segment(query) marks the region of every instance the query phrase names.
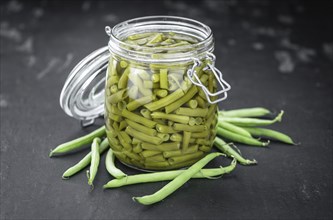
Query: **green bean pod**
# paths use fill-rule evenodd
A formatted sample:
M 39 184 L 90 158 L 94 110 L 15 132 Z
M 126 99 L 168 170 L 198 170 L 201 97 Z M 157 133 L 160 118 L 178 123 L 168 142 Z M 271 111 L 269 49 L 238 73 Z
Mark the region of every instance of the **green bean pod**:
M 88 170 L 87 171 L 88 185 L 89 185 L 93 186 L 93 182 L 97 173 L 100 160 L 99 147 L 100 142 L 101 142 L 100 138 L 94 138 L 93 142 L 91 146 L 91 160 L 90 169 Z
M 240 126 L 246 127 L 261 126 L 265 126 L 273 124 L 277 122 L 281 122 L 284 111 L 282 110 L 278 115 L 277 117 L 272 120 L 259 119 L 249 118 L 235 118 L 231 117 L 219 116 L 219 120 L 224 121 Z
M 161 189 L 153 194 L 141 197 L 133 197 L 133 200 L 140 203 L 144 205 L 148 205 L 153 204 L 162 200 L 171 194 L 179 188 L 190 179 L 197 173 L 208 163 L 216 157 L 219 156 L 224 155 L 220 153 L 211 153 L 199 161 L 194 164 L 186 170 L 185 170 L 166 185 Z
M 104 189 L 121 187 L 122 186 L 137 184 L 144 183 L 164 181 L 172 180 L 174 179 L 185 171 L 186 170 L 176 170 L 172 171 L 166 171 L 143 174 L 131 175 L 124 177 L 126 178 L 119 179 L 115 179 L 110 181 L 103 186 Z M 230 173 L 231 172 L 235 169 L 237 163 L 234 159 L 229 166 L 216 168 L 202 169 L 196 173 L 190 178 L 208 178 L 208 179 Z
M 266 146 L 269 144 L 269 140 L 268 142 L 262 142 L 253 138 L 251 138 L 241 135 L 232 132 L 218 127 L 217 129 L 217 133 L 218 135 L 223 137 L 227 139 L 232 141 L 241 143 L 254 146 Z
M 105 161 L 106 168 L 109 173 L 109 174 L 118 179 L 122 178 L 126 176 L 128 176 L 119 169 L 115 166 L 115 156 L 112 149 L 109 149 L 109 150 L 106 156 Z
M 92 142 L 94 138 L 104 136 L 106 132 L 105 130 L 105 126 L 103 126 L 98 129 L 86 135 L 81 137 L 65 143 L 58 146 L 50 152 L 49 157 L 51 157 L 57 154 L 62 154 L 67 153 L 80 148 L 84 145 L 88 144 Z
M 274 139 L 280 141 L 284 143 L 295 145 L 295 143 L 292 139 L 292 138 L 287 135 L 277 131 L 269 129 L 263 128 L 255 128 L 246 127 L 242 128 L 244 129 L 250 133 L 254 136 L 259 137 L 266 137 Z
M 65 171 L 62 176 L 62 179 L 67 179 L 82 170 L 91 163 L 92 152 L 89 152 L 85 157 L 76 164 Z M 100 155 L 104 153 L 109 147 L 109 143 L 107 138 L 105 138 L 101 143 L 99 149 L 99 153 Z
M 256 107 L 254 108 L 248 108 L 238 109 L 226 111 L 219 111 L 219 115 L 221 115 L 227 117 L 257 117 L 264 116 L 271 113 L 269 110 L 261 107 Z
M 236 151 L 228 144 L 221 139 L 217 137 L 216 137 L 214 141 L 214 146 L 221 151 L 221 152 L 226 154 L 227 156 L 235 158 L 240 164 L 245 165 L 252 165 L 257 164 L 257 162 L 254 158 L 253 160 L 245 159 L 240 153 Z

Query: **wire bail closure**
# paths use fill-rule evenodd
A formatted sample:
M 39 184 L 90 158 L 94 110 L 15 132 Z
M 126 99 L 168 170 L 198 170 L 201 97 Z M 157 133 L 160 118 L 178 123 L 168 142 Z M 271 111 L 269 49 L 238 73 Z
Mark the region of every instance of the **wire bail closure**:
M 195 58 L 193 58 L 194 63 L 192 67 L 192 68 L 187 71 L 187 74 L 191 82 L 195 85 L 201 87 L 205 94 L 209 103 L 214 104 L 222 101 L 226 99 L 227 97 L 227 93 L 231 88 L 231 86 L 223 79 L 223 75 L 222 72 L 215 67 L 215 62 L 216 58 L 214 54 L 209 52 L 208 52 L 206 56 L 206 58 L 212 63 L 207 63 L 207 67 L 204 68 L 206 69 L 210 69 L 219 83 L 222 89 L 222 90 L 219 91 L 215 93 L 211 93 L 208 88 L 204 85 L 203 85 L 198 76 L 195 69 L 196 68 L 202 65 L 202 63 L 199 59 Z M 211 97 L 218 96 L 220 95 L 223 94 L 223 97 L 220 98 L 213 101 L 212 102 Z M 195 81 L 193 78 L 194 75 Z

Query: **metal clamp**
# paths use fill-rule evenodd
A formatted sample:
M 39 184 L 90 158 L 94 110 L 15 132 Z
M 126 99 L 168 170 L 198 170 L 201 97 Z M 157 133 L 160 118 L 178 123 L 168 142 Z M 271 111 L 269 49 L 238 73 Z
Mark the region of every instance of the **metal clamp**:
M 201 87 L 205 94 L 209 103 L 214 104 L 224 100 L 227 98 L 227 93 L 231 88 L 231 86 L 223 79 L 223 75 L 222 72 L 215 67 L 215 62 L 216 58 L 214 54 L 210 53 L 207 53 L 206 57 L 211 63 L 208 62 L 206 65 L 207 65 L 206 69 L 210 69 L 219 83 L 222 89 L 222 90 L 219 91 L 215 93 L 211 93 L 208 88 L 204 85 L 203 85 L 198 76 L 195 69 L 196 68 L 202 65 L 202 63 L 199 59 L 193 58 L 194 63 L 192 67 L 192 68 L 187 71 L 187 74 L 191 82 L 195 85 Z M 213 101 L 212 102 L 211 97 L 218 96 L 220 95 L 223 94 L 223 97 L 220 98 Z M 194 75 L 194 80 L 193 78 Z

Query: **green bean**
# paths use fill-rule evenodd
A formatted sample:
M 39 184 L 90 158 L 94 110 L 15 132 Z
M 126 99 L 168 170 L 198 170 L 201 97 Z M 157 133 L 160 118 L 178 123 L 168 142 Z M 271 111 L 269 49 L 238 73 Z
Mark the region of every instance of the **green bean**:
M 196 121 L 195 118 L 191 117 L 188 124 L 191 126 L 192 126 L 196 125 Z
M 149 46 L 154 46 L 158 43 L 162 41 L 163 41 L 163 34 L 161 33 L 156 34 L 146 45 Z
M 127 124 L 136 130 L 140 131 L 146 134 L 151 136 L 155 136 L 157 135 L 157 131 L 155 129 L 149 128 L 145 126 L 139 124 L 133 121 L 126 119 Z
M 116 67 L 117 65 L 117 61 L 114 59 L 110 58 L 110 64 L 107 71 L 108 71 L 108 75 L 111 76 L 117 75 Z
M 130 160 L 128 158 L 123 152 L 115 151 L 113 151 L 114 155 L 121 161 L 125 163 L 129 163 Z
M 121 111 L 116 104 L 115 104 L 111 105 L 111 107 L 110 112 L 114 114 L 122 116 L 121 115 Z M 107 106 L 109 104 L 107 101 Z
M 196 96 L 195 99 L 197 102 L 199 107 L 204 108 L 206 108 L 207 104 L 207 102 L 199 96 Z
M 197 100 L 193 99 L 186 103 L 187 106 L 193 109 L 197 108 L 198 104 Z
M 148 109 L 144 109 L 144 108 L 140 110 L 141 115 L 146 118 L 148 119 L 152 119 L 150 115 L 151 113 Z
M 120 110 L 122 110 L 126 108 L 127 103 L 125 101 L 121 101 L 117 103 L 117 108 Z
M 81 148 L 83 144 L 84 145 L 88 144 L 92 142 L 94 138 L 104 136 L 106 132 L 105 130 L 105 126 L 103 126 L 98 129 L 86 135 L 68 142 L 62 144 L 58 146 L 50 152 L 49 157 L 50 157 L 54 156 L 58 154 L 62 154 Z
M 143 174 L 131 175 L 124 177 L 126 178 L 112 180 L 103 186 L 104 189 L 110 188 L 114 188 L 129 185 L 144 183 L 164 181 L 172 180 L 184 172 L 186 170 L 175 170 L 173 171 L 165 171 Z M 214 168 L 202 169 L 193 175 L 192 178 L 206 178 L 210 179 L 211 177 L 215 177 L 230 173 L 231 172 L 235 169 L 237 163 L 234 159 L 229 166 L 225 167 Z
M 205 138 L 209 136 L 209 130 L 206 130 L 202 132 L 195 132 L 191 134 L 191 137 L 194 138 Z
M 223 155 L 220 153 L 211 153 L 196 163 L 186 170 L 185 170 L 180 174 L 177 176 L 170 182 L 161 189 L 153 194 L 141 197 L 133 197 L 133 200 L 145 205 L 153 204 L 162 200 L 171 194 L 179 188 L 190 179 L 197 173 L 208 163 L 213 159 L 218 156 Z
M 141 148 L 141 144 L 136 144 L 137 145 L 133 147 L 133 152 L 138 154 L 142 152 L 144 150 Z M 141 143 L 141 141 L 139 142 Z
M 169 38 L 160 43 L 160 45 L 166 46 L 167 45 L 173 44 L 176 42 L 172 39 Z
M 172 114 L 166 114 L 162 112 L 153 112 L 152 114 L 151 112 L 151 117 L 155 119 L 155 118 L 160 119 L 165 119 L 180 123 L 187 124 L 189 123 L 189 119 L 191 119 L 187 116 L 184 116 Z
M 168 167 L 171 165 L 167 162 L 169 161 L 159 161 L 155 162 L 149 161 L 145 161 L 145 165 L 144 163 L 145 168 L 150 169 L 162 169 L 160 168 L 165 169 L 167 167 Z
M 202 119 L 204 118 L 199 117 L 195 118 L 195 125 L 199 125 L 203 124 L 204 120 Z
M 206 107 L 205 109 L 201 108 L 194 108 L 196 109 L 186 108 L 181 107 L 179 108 L 174 112 L 177 114 L 191 116 L 196 117 L 194 116 L 201 117 L 206 117 L 208 112 L 208 110 Z
M 146 38 L 152 35 L 152 33 L 138 33 L 140 34 L 131 35 L 126 38 L 129 40 L 136 40 L 144 38 Z
M 166 69 L 160 69 L 160 88 L 163 89 L 168 89 L 169 85 L 168 87 L 168 70 Z
M 241 155 L 240 151 L 237 151 L 235 150 L 228 144 L 221 139 L 217 137 L 216 137 L 214 141 L 214 146 L 223 153 L 225 153 L 227 156 L 235 158 L 240 164 L 245 165 L 252 165 L 257 164 L 257 162 L 254 158 L 253 160 L 246 159 Z
M 199 152 L 195 152 L 190 154 L 186 154 L 179 156 L 172 157 L 168 158 L 168 160 L 171 165 L 174 164 L 175 164 L 187 161 L 194 159 L 198 159 L 203 156 L 203 152 L 201 151 L 197 151 Z
M 127 123 L 124 119 L 123 121 L 121 121 L 119 126 L 119 130 L 122 130 L 126 128 L 128 124 Z
M 162 153 L 160 152 L 162 151 L 150 150 L 143 150 L 140 154 L 144 157 L 149 157 L 154 156 Z
M 162 162 L 167 160 L 164 158 L 162 153 L 160 151 L 160 154 L 148 157 L 145 158 L 145 163 L 148 162 L 148 163 L 151 162 Z
M 271 113 L 269 110 L 261 107 L 257 107 L 253 108 L 246 108 L 233 110 L 225 111 L 220 111 L 219 114 L 226 117 L 257 117 L 264 116 Z
M 123 139 L 125 138 L 123 137 L 127 138 L 126 137 L 125 135 L 120 135 L 122 134 L 118 131 L 120 130 L 115 131 L 118 133 L 118 139 L 120 143 L 125 149 L 130 150 L 132 149 L 132 147 L 131 143 L 128 142 L 128 139 Z M 126 133 L 125 131 L 124 133 Z
M 289 144 L 295 145 L 294 141 L 287 135 L 277 131 L 269 129 L 263 128 L 253 128 L 246 127 L 242 128 L 249 132 L 253 135 L 259 137 L 265 137 L 272 138 L 279 141 Z
M 106 168 L 109 173 L 109 174 L 118 179 L 128 176 L 119 169 L 115 166 L 115 157 L 112 149 L 109 149 L 109 150 L 106 156 L 105 161 Z
M 128 77 L 128 76 L 130 72 L 130 67 L 127 67 L 124 71 L 120 78 L 118 82 L 118 89 L 123 89 L 127 87 Z
M 211 151 L 211 147 L 210 147 L 206 145 L 201 145 L 199 148 L 200 151 L 208 153 Z
M 113 94 L 107 98 L 107 101 L 112 104 L 116 104 L 121 101 L 125 99 L 127 97 L 128 97 L 127 89 L 123 89 Z
M 163 89 L 156 89 L 155 91 L 154 89 L 154 94 L 157 94 L 155 95 L 162 98 L 167 96 L 168 95 L 168 91 Z
M 165 112 L 168 114 L 172 112 L 177 109 L 185 103 L 189 101 L 197 92 L 198 90 L 196 86 L 192 86 L 184 96 L 184 92 L 183 94 L 182 90 L 178 90 L 175 92 L 180 91 L 182 92 L 182 94 L 177 96 L 173 101 L 167 104 L 165 108 Z
M 91 156 L 92 154 L 90 151 L 85 157 L 76 164 L 65 171 L 62 176 L 62 179 L 67 179 L 80 171 L 90 164 L 91 160 Z M 103 152 L 109 148 L 109 146 L 108 139 L 106 138 L 101 142 L 99 150 L 99 154 L 103 154 Z
M 196 139 L 196 143 L 198 144 L 205 145 L 210 145 L 210 143 L 211 145 L 210 140 L 204 139 Z
M 161 133 L 157 133 L 157 137 L 160 137 L 163 141 L 164 142 L 169 140 L 170 139 L 170 135 L 169 134 Z
M 211 93 L 215 92 L 213 90 L 213 81 L 215 80 L 213 74 L 210 73 L 209 75 L 208 82 L 208 89 Z
M 216 104 L 213 104 L 209 106 L 208 109 L 207 115 L 209 118 L 210 115 L 214 115 L 216 112 Z
M 166 106 L 170 104 L 175 102 L 178 99 L 184 95 L 184 92 L 180 89 L 179 89 L 165 97 L 160 99 L 160 100 L 153 102 L 150 103 L 145 105 L 145 107 L 151 111 L 154 111 Z M 168 111 L 167 113 L 169 113 Z
M 172 157 L 179 156 L 183 155 L 188 154 L 194 153 L 198 151 L 198 145 L 193 145 L 184 150 L 179 150 L 165 151 L 163 152 L 163 156 L 166 158 Z
M 115 86 L 117 86 L 114 84 L 118 84 L 119 80 L 119 79 L 118 75 L 114 75 L 110 76 L 110 77 L 107 81 L 107 85 L 112 86 L 110 87 Z M 117 87 L 116 87 L 117 89 L 119 88 Z
M 123 68 L 123 69 L 127 67 L 128 65 L 128 63 L 126 61 L 122 60 L 123 61 L 119 61 L 121 62 L 119 63 L 121 68 Z
M 99 145 L 101 141 L 99 137 L 93 139 L 93 142 L 91 146 L 91 159 L 90 168 L 91 169 L 87 170 L 88 184 L 92 186 L 93 186 L 93 182 L 97 173 L 100 160 L 99 147 L 100 149 Z
M 143 142 L 141 145 L 142 148 L 146 150 L 152 150 L 161 151 L 165 151 L 178 150 L 180 147 L 180 143 L 178 142 L 173 142 L 165 143 L 157 145 L 156 145 L 149 143 Z
M 122 117 L 119 115 L 114 114 L 110 114 L 109 116 L 109 120 L 110 119 L 117 122 L 121 122 L 122 121 Z
M 157 124 L 156 127 L 157 131 L 161 133 L 177 133 L 177 131 L 172 128 L 172 127 L 160 124 Z
M 263 126 L 270 125 L 276 122 L 280 122 L 284 113 L 284 111 L 281 111 L 278 115 L 277 117 L 272 120 L 259 119 L 247 118 L 234 118 L 230 117 L 219 116 L 219 120 L 224 121 L 240 126 L 248 127 L 255 126 Z
M 134 160 L 140 160 L 141 158 L 139 155 L 130 151 L 126 151 L 126 150 L 122 152 L 128 157 Z
M 175 133 L 171 135 L 170 138 L 171 141 L 179 142 L 182 141 L 182 137 L 183 139 L 182 135 L 178 134 L 179 133 Z
M 141 144 L 142 141 L 136 138 L 132 138 L 132 144 L 134 145 Z
M 201 132 L 207 130 L 207 127 L 204 125 L 195 125 L 193 126 L 181 124 L 176 123 L 173 125 L 173 129 L 177 131 L 184 131 L 197 132 Z
M 242 128 L 232 124 L 224 121 L 220 121 L 219 123 L 218 121 L 218 126 L 222 128 L 230 131 L 247 137 L 252 138 L 251 134 L 246 130 Z
M 157 83 L 160 82 L 160 75 L 156 73 L 152 75 L 152 79 L 153 83 Z
M 143 141 L 154 144 L 158 144 L 157 145 L 162 143 L 162 139 L 158 137 L 153 137 L 141 132 L 134 129 L 129 126 L 128 126 L 125 131 L 130 135 L 131 135 L 131 136 Z
M 156 123 L 156 122 L 150 120 L 136 114 L 126 110 L 125 108 L 122 112 L 122 116 L 133 121 L 146 126 L 150 128 L 151 128 L 155 127 Z
M 182 148 L 185 152 L 187 150 L 189 145 L 189 141 L 191 137 L 191 132 L 187 131 L 183 131 L 183 137 Z
M 119 133 L 121 137 L 126 143 L 131 144 L 132 141 L 128 134 L 124 131 L 120 131 Z
M 251 138 L 237 134 L 227 130 L 223 129 L 219 127 L 217 129 L 217 134 L 227 139 L 232 141 L 246 144 L 256 146 L 266 146 L 269 144 L 269 140 L 268 142 L 262 142 L 257 140 L 253 138 Z

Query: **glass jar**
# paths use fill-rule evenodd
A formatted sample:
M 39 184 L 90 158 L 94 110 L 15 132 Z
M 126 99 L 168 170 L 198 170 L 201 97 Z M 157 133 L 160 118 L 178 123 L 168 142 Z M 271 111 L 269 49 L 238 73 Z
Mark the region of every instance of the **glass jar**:
M 153 16 L 134 19 L 123 22 L 112 28 L 106 26 L 106 33 L 110 36 L 108 47 L 96 51 L 83 60 L 71 73 L 68 80 L 79 87 L 72 96 L 66 95 L 71 88 L 70 83 L 66 82 L 61 97 L 61 103 L 64 110 L 72 116 L 80 119 L 85 125 L 93 123 L 94 118 L 103 113 L 100 102 L 104 102 L 104 114 L 107 137 L 116 157 L 123 163 L 129 166 L 146 170 L 167 170 L 179 168 L 191 165 L 211 151 L 216 132 L 215 128 L 217 123 L 217 103 L 225 99 L 230 86 L 222 78 L 222 74 L 215 66 L 215 57 L 212 53 L 214 48 L 213 35 L 209 27 L 197 21 L 180 17 L 164 16 Z M 101 74 L 107 68 L 106 78 Z M 102 87 L 105 81 L 105 93 Z M 106 60 L 109 60 L 106 68 Z

